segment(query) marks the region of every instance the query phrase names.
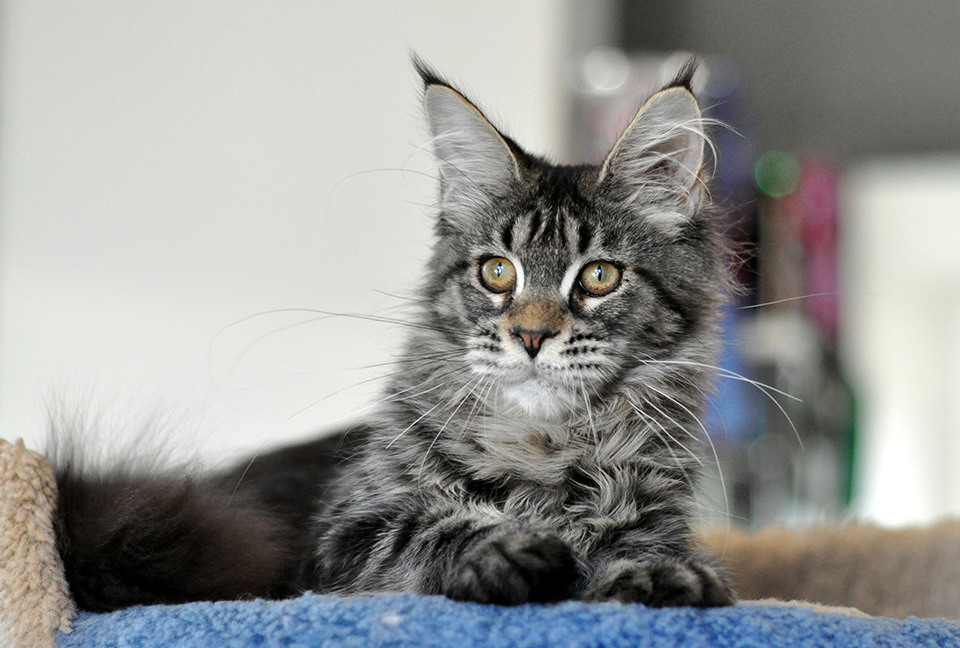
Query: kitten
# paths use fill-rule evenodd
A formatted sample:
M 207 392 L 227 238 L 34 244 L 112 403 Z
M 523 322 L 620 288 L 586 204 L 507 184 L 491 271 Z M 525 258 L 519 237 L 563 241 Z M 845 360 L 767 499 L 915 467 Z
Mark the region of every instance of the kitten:
M 699 418 L 718 346 L 717 319 L 725 282 L 722 245 L 703 190 L 705 125 L 690 84 L 696 64 L 687 64 L 674 81 L 647 101 L 600 165 L 558 166 L 526 152 L 496 128 L 466 96 L 417 60 L 424 87 L 423 101 L 440 169 L 440 196 L 433 255 L 424 273 L 421 309 L 377 416 L 338 435 L 255 459 L 223 474 L 197 479 L 129 474 L 85 475 L 67 460 L 60 461 L 59 543 L 74 594 L 82 607 L 105 610 L 130 604 L 290 594 L 303 589 L 342 594 L 406 591 L 487 603 L 549 602 L 568 598 L 702 606 L 730 605 L 734 597 L 717 568 L 693 549 L 690 513 L 698 463 L 693 449 L 703 429 Z

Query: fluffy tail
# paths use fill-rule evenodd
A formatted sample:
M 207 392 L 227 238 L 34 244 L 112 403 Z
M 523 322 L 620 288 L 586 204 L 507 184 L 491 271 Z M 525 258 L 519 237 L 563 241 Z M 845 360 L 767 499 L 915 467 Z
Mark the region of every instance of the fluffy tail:
M 320 496 L 340 464 L 339 439 L 327 438 L 248 460 L 225 473 L 202 477 L 119 470 L 100 474 L 91 473 L 70 459 L 54 456 L 59 496 L 56 524 L 57 542 L 72 594 L 81 609 L 107 611 L 133 605 L 258 597 L 277 598 L 296 594 L 308 586 L 311 546 L 310 527 Z

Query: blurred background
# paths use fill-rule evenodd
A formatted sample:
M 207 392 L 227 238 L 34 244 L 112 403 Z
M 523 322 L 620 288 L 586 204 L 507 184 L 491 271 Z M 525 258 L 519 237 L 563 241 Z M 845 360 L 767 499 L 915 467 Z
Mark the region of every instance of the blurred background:
M 713 190 L 737 253 L 730 260 L 743 289 L 726 312 L 728 344 L 709 424 L 717 458 L 705 483 L 705 521 L 751 525 L 861 519 L 896 525 L 960 514 L 960 218 L 960 5 L 949 3 L 704 0 L 662 2 L 598 1 L 205 2 L 1 0 L 0 5 L 0 435 L 43 447 L 49 412 L 79 413 L 116 448 L 145 428 L 172 445 L 210 461 L 295 440 L 360 414 L 375 398 L 402 332 L 397 325 L 315 311 L 403 318 L 428 256 L 435 186 L 410 51 L 415 51 L 460 85 L 510 134 L 534 151 L 568 162 L 600 158 L 643 99 L 675 71 L 684 51 L 704 56 L 696 82 L 708 114 L 728 125 L 714 130 L 718 154 Z

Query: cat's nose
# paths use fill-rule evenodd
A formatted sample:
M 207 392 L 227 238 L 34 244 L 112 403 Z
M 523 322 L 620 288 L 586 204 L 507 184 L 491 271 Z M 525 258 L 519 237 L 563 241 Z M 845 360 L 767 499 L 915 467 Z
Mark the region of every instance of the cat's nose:
M 539 352 L 543 341 L 548 338 L 555 336 L 558 331 L 550 329 L 529 330 L 522 328 L 514 328 L 511 332 L 520 339 L 527 353 L 531 359 L 535 358 Z

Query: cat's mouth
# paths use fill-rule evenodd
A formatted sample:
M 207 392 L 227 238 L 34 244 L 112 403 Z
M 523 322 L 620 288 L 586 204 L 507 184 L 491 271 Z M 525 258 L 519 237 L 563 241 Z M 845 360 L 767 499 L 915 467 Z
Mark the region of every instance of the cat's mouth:
M 569 368 L 558 367 L 537 361 L 530 361 L 504 368 L 494 373 L 498 390 L 506 404 L 528 417 L 548 421 L 554 421 L 567 418 L 583 409 L 588 393 L 592 386 L 591 381 L 572 376 Z
M 518 386 L 530 383 L 542 384 L 544 387 L 561 388 L 564 384 L 562 380 L 558 380 L 560 372 L 555 366 L 535 360 L 516 362 L 501 370 L 501 378 L 506 385 Z
M 571 346 L 560 340 L 548 339 L 546 344 L 537 354 L 531 354 L 522 349 L 507 345 L 491 348 L 490 344 L 478 344 L 469 357 L 475 373 L 483 377 L 485 384 L 493 385 L 499 400 L 517 415 L 544 421 L 558 421 L 582 412 L 589 404 L 596 393 L 607 382 L 609 369 L 593 348 L 589 354 L 581 346 Z M 478 390 L 485 389 L 482 382 Z

